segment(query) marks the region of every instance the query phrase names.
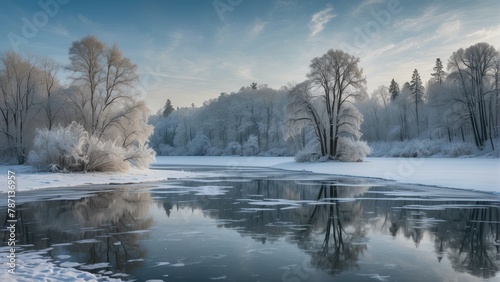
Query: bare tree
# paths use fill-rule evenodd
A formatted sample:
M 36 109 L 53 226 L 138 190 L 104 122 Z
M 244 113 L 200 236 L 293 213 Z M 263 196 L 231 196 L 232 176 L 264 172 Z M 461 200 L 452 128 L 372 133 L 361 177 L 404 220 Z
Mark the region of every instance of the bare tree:
M 327 155 L 327 136 L 326 127 L 323 121 L 324 119 L 318 110 L 318 106 L 315 105 L 318 97 L 314 97 L 311 90 L 313 86 L 311 81 L 307 80 L 292 87 L 289 93 L 289 102 L 287 106 L 287 112 L 288 118 L 285 126 L 287 130 L 286 131 L 285 139 L 293 138 L 299 134 L 298 130 L 303 130 L 305 127 L 310 126 L 314 129 L 315 135 L 320 146 L 320 151 L 322 155 Z
M 487 96 L 495 94 L 495 84 L 494 80 L 495 64 L 495 60 L 498 56 L 498 53 L 493 46 L 486 43 L 478 43 L 464 50 L 462 48 L 453 53 L 448 62 L 448 68 L 451 72 L 450 77 L 461 84 L 462 89 L 461 98 L 455 101 L 464 105 L 467 110 L 475 141 L 476 146 L 480 149 L 484 147 L 485 140 L 491 139 L 490 135 L 491 128 L 490 124 L 492 115 L 488 113 L 489 109 L 487 103 L 491 103 L 491 98 L 488 102 Z
M 39 77 L 40 71 L 35 64 L 32 57 L 24 58 L 17 54 L 12 52 L 6 52 L 0 58 L 0 89 L 1 93 L 0 112 L 2 119 L 2 124 L 0 128 L 0 132 L 7 141 L 7 148 L 4 149 L 11 151 L 15 156 L 19 164 L 25 163 L 30 143 L 28 134 L 33 131 L 33 121 L 34 117 L 40 108 L 35 99 L 36 90 L 40 82 Z
M 40 67 L 42 71 L 42 75 L 41 80 L 42 87 L 45 92 L 45 98 L 46 100 L 42 103 L 43 109 L 47 117 L 47 124 L 48 130 L 51 130 L 56 120 L 58 114 L 63 108 L 63 103 L 65 102 L 60 100 L 64 98 L 59 96 L 55 97 L 55 96 L 60 90 L 60 86 L 57 77 L 58 72 L 62 67 L 50 58 L 43 58 L 41 61 Z
M 87 121 L 86 127 L 92 135 L 96 135 L 101 138 L 107 128 L 119 122 L 120 118 L 111 113 L 125 104 L 133 102 L 136 95 L 133 92 L 133 84 L 138 78 L 136 72 L 137 66 L 131 63 L 129 59 L 123 56 L 121 52 L 117 46 L 107 47 L 94 36 L 88 36 L 80 40 L 74 42 L 69 50 L 70 60 L 70 65 L 66 68 L 73 73 L 72 77 L 74 84 L 80 88 L 83 100 L 77 103 L 83 112 L 90 111 L 89 121 Z M 122 110 L 123 116 L 127 114 L 128 110 Z
M 321 89 L 328 119 L 328 141 L 327 152 L 330 158 L 334 159 L 336 156 L 339 133 L 339 127 L 342 122 L 340 114 L 341 110 L 345 103 L 359 94 L 366 84 L 366 79 L 363 75 L 363 70 L 358 66 L 360 59 L 342 51 L 330 49 L 327 53 L 320 57 L 316 57 L 311 62 L 308 77 L 314 85 Z

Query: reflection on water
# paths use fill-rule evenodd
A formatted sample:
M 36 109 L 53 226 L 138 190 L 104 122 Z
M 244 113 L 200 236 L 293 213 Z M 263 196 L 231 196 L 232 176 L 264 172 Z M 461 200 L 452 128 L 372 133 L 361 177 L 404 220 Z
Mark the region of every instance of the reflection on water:
M 318 175 L 251 170 L 238 172 L 225 178 L 166 182 L 152 187 L 126 186 L 76 197 L 73 190 L 70 197 L 40 197 L 31 196 L 18 206 L 18 245 L 22 245 L 22 251 L 45 250 L 55 263 L 129 280 L 143 281 L 153 279 L 192 281 L 215 280 L 238 281 L 331 281 L 332 277 L 347 281 L 471 281 L 485 279 L 498 279 L 500 263 L 500 199 L 496 195 L 431 187 L 397 186 L 371 180 L 347 178 L 341 179 Z M 6 210 L 0 210 L 0 220 L 6 222 Z M 7 233 L 4 228 L 0 234 L 5 246 Z

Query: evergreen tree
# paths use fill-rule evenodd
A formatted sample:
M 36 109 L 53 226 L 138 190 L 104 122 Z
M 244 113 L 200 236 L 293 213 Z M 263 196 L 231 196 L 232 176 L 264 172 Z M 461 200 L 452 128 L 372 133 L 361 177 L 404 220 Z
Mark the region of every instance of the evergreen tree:
M 390 84 L 389 91 L 389 92 L 391 96 L 391 101 L 393 101 L 400 95 L 400 91 L 399 86 L 395 81 L 393 78 Z
M 167 117 L 174 111 L 174 107 L 172 105 L 171 101 L 168 99 L 167 98 L 166 104 L 163 111 L 163 117 Z
M 416 121 L 417 127 L 417 132 L 419 136 L 420 134 L 419 123 L 420 123 L 419 118 L 419 106 L 424 103 L 423 102 L 424 88 L 422 82 L 422 81 L 418 72 L 416 68 L 413 73 L 411 82 L 410 83 L 410 88 L 411 92 L 412 100 L 415 106 Z
M 444 70 L 442 62 L 440 58 L 437 58 L 435 67 L 433 69 L 435 72 L 431 74 L 433 77 L 435 81 L 441 85 L 446 75 L 446 73 Z

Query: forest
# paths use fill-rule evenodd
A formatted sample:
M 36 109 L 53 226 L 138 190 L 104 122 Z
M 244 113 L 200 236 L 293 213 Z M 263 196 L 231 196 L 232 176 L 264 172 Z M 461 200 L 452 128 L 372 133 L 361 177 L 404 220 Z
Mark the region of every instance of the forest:
M 87 36 L 72 43 L 68 50 L 68 65 L 60 65 L 50 58 L 7 51 L 0 55 L 0 163 L 29 164 L 41 169 L 53 171 L 119 171 L 134 167 L 147 167 L 156 155 L 194 155 L 295 156 L 297 161 L 362 161 L 367 156 L 408 157 L 498 155 L 499 137 L 499 81 L 500 53 L 488 43 L 480 43 L 456 50 L 445 62 L 439 58 L 429 59 L 429 70 L 419 70 L 433 73 L 429 82 L 423 82 L 417 69 L 408 74 L 408 81 L 396 81 L 388 77 L 388 86 L 382 84 L 371 93 L 367 93 L 367 80 L 360 65 L 360 59 L 342 50 L 332 49 L 322 55 L 312 58 L 305 80 L 299 83 L 291 83 L 278 89 L 254 82 L 234 92 L 222 93 L 198 106 L 176 108 L 167 96 L 165 106 L 151 116 L 136 86 L 139 77 L 136 65 L 125 56 L 117 45 L 108 46 L 93 36 Z M 63 71 L 70 74 L 63 85 L 61 76 Z
M 205 102 L 201 107 L 175 108 L 168 98 L 164 108 L 149 119 L 155 129 L 149 143 L 159 155 L 223 155 L 296 156 L 296 161 L 310 161 L 334 159 L 350 161 L 360 161 L 366 156 L 415 157 L 453 157 L 498 154 L 499 138 L 499 79 L 500 59 L 498 51 L 487 43 L 479 43 L 453 52 L 445 64 L 440 57 L 429 61 L 430 81 L 423 82 L 417 69 L 408 74 L 408 81 L 398 81 L 388 78 L 388 85 L 381 85 L 368 95 L 366 88 L 366 80 L 359 65 L 360 59 L 339 50 L 331 50 L 322 56 L 313 58 L 305 81 L 273 89 L 264 84 L 259 85 L 255 82 L 232 93 L 220 93 L 219 97 Z

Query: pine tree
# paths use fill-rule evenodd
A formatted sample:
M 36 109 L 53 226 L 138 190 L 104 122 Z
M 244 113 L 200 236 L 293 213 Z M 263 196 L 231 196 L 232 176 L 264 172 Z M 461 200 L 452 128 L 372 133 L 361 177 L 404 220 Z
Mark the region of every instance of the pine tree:
M 437 58 L 435 67 L 433 69 L 435 72 L 431 74 L 436 82 L 440 84 L 441 85 L 446 75 L 446 73 L 444 70 L 442 62 L 440 58 Z
M 389 91 L 389 92 L 391 96 L 391 101 L 393 101 L 400 95 L 400 91 L 399 86 L 395 81 L 393 78 L 390 84 Z
M 412 98 L 412 102 L 414 102 L 415 106 L 416 121 L 417 127 L 417 131 L 418 135 L 420 135 L 419 122 L 419 105 L 423 104 L 424 88 L 422 82 L 422 81 L 418 72 L 416 68 L 413 73 L 411 82 L 410 83 L 410 87 Z
M 163 115 L 163 117 L 167 117 L 169 115 L 174 111 L 174 107 L 172 105 L 171 101 L 168 99 L 167 98 L 166 104 L 164 108 Z

